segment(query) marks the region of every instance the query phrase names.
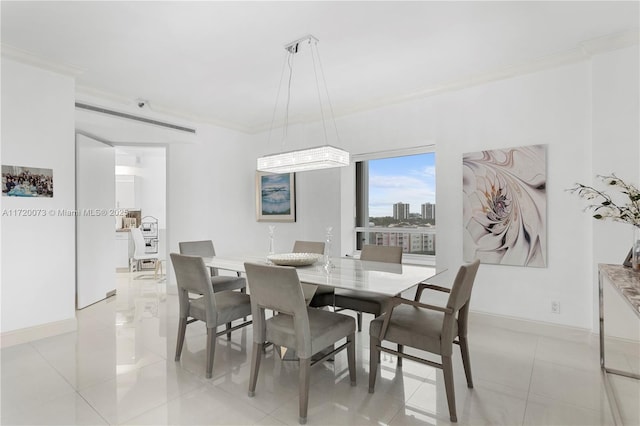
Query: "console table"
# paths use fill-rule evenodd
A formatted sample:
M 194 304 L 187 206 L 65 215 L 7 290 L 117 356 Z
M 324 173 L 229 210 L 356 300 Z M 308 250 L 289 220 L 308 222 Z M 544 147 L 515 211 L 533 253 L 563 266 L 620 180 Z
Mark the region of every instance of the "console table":
M 620 412 L 611 384 L 608 378 L 608 374 L 614 374 L 640 380 L 640 375 L 629 372 L 606 367 L 605 362 L 604 308 L 603 293 L 603 283 L 606 279 L 612 286 L 622 297 L 630 309 L 640 318 L 640 272 L 620 265 L 602 264 L 598 264 L 598 271 L 599 295 L 599 320 L 600 342 L 600 363 L 603 375 L 606 393 L 611 407 L 615 424 L 622 424 Z

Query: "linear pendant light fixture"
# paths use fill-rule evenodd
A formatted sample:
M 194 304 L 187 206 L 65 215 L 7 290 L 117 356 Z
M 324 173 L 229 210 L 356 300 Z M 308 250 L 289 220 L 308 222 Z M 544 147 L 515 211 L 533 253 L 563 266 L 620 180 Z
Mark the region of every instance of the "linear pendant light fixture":
M 291 94 L 292 58 L 298 51 L 301 43 L 307 42 L 311 48 L 311 54 L 319 101 L 325 140 L 325 145 L 273 154 L 257 158 L 257 170 L 266 172 L 279 173 L 287 173 L 322 169 L 346 166 L 350 164 L 350 154 L 346 151 L 328 144 L 327 129 L 325 120 L 317 68 L 319 67 L 323 80 L 327 101 L 332 118 L 337 140 L 339 138 L 324 76 L 317 48 L 318 39 L 310 34 L 286 45 L 287 55 L 287 62 L 289 66 L 289 78 L 286 109 L 285 116 L 283 146 L 285 141 L 288 124 L 289 102 Z M 275 118 L 275 107 L 269 135 L 270 138 Z M 282 76 L 278 93 L 277 99 L 282 85 Z M 276 99 L 276 107 L 279 100 Z M 316 66 L 316 55 L 318 62 Z

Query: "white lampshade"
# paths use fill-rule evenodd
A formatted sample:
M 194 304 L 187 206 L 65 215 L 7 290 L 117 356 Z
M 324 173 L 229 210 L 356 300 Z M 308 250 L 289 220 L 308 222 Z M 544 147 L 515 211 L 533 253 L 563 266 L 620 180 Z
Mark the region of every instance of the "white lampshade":
M 257 159 L 257 170 L 262 171 L 276 173 L 287 173 L 347 166 L 350 162 L 350 154 L 344 150 L 328 145 L 280 153 L 261 157 Z

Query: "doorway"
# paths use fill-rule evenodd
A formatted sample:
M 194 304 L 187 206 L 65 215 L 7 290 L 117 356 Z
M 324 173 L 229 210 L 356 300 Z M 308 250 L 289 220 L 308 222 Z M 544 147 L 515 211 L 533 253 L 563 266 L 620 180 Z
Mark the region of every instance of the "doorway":
M 116 218 L 116 271 L 121 272 L 128 272 L 134 247 L 130 232 L 131 227 L 141 228 L 145 242 L 145 254 L 157 254 L 162 263 L 166 257 L 166 148 L 162 146 L 135 146 L 115 145 L 115 197 L 114 204 L 117 210 L 127 213 Z M 156 265 L 148 261 L 145 266 L 137 262 L 136 269 L 153 269 Z

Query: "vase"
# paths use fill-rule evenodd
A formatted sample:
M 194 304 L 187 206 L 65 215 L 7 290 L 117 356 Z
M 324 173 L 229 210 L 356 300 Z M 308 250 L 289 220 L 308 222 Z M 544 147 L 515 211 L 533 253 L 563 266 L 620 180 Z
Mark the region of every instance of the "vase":
M 631 258 L 631 266 L 634 271 L 640 271 L 640 226 L 633 226 L 633 240 Z

